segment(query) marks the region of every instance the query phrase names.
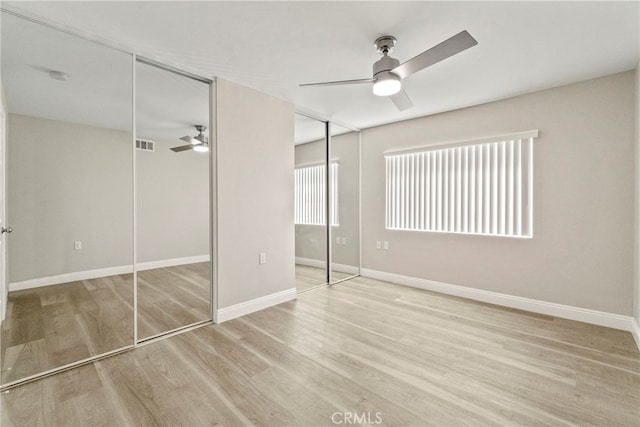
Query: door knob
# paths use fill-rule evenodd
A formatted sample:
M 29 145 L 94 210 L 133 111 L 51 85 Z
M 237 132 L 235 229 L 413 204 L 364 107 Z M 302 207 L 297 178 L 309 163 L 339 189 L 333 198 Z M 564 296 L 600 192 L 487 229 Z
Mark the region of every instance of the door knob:
M 6 233 L 10 233 L 12 232 L 12 228 L 10 227 L 7 228 L 3 227 L 2 227 L 0 231 L 1 231 L 2 234 Z

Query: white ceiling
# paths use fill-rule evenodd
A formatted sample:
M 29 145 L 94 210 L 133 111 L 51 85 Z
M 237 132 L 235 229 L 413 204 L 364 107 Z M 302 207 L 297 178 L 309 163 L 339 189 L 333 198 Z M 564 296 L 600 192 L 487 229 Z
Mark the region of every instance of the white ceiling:
M 441 112 L 632 69 L 639 63 L 639 1 L 617 2 L 481 2 L 267 2 L 48 2 L 4 2 L 2 7 L 26 14 L 160 61 L 208 77 L 218 76 L 292 102 L 299 109 L 360 128 Z M 376 97 L 368 85 L 299 88 L 300 83 L 370 77 L 372 64 L 379 58 L 372 44 L 379 35 L 392 34 L 398 41 L 393 55 L 402 62 L 466 28 L 477 41 L 479 45 L 405 79 L 402 83 L 416 106 L 400 113 L 388 99 Z M 94 67 L 93 73 L 109 73 L 109 69 Z

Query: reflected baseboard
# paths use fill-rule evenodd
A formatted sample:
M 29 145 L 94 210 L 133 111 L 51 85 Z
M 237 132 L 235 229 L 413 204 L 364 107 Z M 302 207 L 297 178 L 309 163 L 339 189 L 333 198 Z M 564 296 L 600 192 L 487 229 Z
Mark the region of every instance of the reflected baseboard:
M 60 284 L 83 280 L 87 280 L 104 277 L 132 273 L 133 269 L 131 265 L 119 266 L 74 272 L 51 276 L 44 277 L 9 283 L 8 288 L 9 292 L 29 289 Z M 153 261 L 138 263 L 137 271 L 142 271 L 175 266 L 205 262 L 209 262 L 211 256 L 207 255 L 195 256 Z
M 326 262 L 323 260 L 312 259 L 308 258 L 296 257 L 295 260 L 296 264 L 306 266 L 319 268 L 326 269 Z M 332 263 L 332 270 L 343 273 L 358 275 L 360 272 L 358 267 L 350 265 L 337 263 Z

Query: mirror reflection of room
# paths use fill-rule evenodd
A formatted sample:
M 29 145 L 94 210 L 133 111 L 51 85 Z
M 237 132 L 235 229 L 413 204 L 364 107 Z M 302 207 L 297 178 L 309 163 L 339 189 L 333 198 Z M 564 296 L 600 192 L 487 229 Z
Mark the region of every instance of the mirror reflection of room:
M 12 232 L 6 238 L 8 285 L 3 291 L 3 301 L 7 300 L 1 340 L 2 385 L 78 361 L 133 345 L 133 234 L 132 75 L 132 56 L 4 13 L 1 38 L 3 102 L 6 113 L 7 217 L 5 223 L 11 225 Z
M 210 236 L 209 231 L 210 203 L 208 135 L 209 131 L 209 84 L 146 63 L 138 62 L 136 66 L 136 201 L 138 340 L 145 339 L 211 318 L 210 301 Z
M 294 202 L 296 282 L 297 291 L 302 292 L 328 283 L 327 264 L 326 193 L 326 168 L 325 164 L 326 152 L 325 123 L 300 114 L 295 114 L 295 177 Z
M 331 283 L 339 282 L 360 273 L 359 226 L 359 133 L 332 123 L 330 127 L 331 131 L 331 169 L 330 196 L 332 203 L 331 240 Z

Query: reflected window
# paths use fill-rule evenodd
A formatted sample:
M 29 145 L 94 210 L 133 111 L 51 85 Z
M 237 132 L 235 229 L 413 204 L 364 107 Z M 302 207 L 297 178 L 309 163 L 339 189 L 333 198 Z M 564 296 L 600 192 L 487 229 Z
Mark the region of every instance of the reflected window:
M 295 212 L 294 221 L 296 225 L 326 225 L 326 193 L 325 189 L 326 185 L 326 168 L 323 164 L 295 168 Z M 338 163 L 334 161 L 331 165 L 331 189 L 330 193 L 331 201 L 331 208 L 330 217 L 332 226 L 339 226 L 338 211 Z

